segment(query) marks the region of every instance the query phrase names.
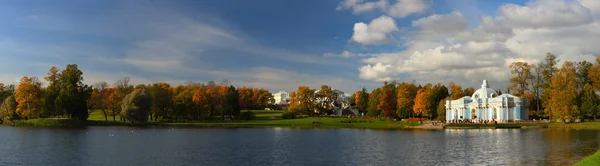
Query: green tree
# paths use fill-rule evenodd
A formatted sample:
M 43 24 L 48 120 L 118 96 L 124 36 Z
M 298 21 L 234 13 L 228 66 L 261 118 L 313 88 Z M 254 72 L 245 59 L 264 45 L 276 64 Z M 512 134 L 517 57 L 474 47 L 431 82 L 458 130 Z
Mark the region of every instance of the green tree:
M 44 107 L 45 116 L 53 116 L 62 115 L 63 113 L 61 109 L 56 105 L 56 100 L 60 92 L 60 71 L 57 67 L 53 66 L 52 66 L 47 74 L 47 76 L 43 78 L 49 83 L 49 84 L 44 91 L 42 102 L 43 102 L 45 109 Z
M 581 91 L 584 87 L 587 84 L 591 84 L 592 83 L 590 78 L 588 74 L 590 72 L 588 72 L 593 65 L 593 64 L 589 62 L 584 60 L 585 61 L 579 62 L 577 64 L 577 75 L 578 91 Z
M 552 77 L 559 71 L 557 65 L 557 64 L 559 60 L 555 55 L 551 53 L 547 53 L 544 63 L 540 63 L 541 71 L 540 70 L 541 76 L 543 81 L 541 85 L 540 85 L 543 91 L 540 97 L 542 102 L 542 106 L 549 115 L 552 120 L 552 108 L 547 108 L 552 96 L 551 93 L 552 89 L 550 87 Z M 576 85 L 573 86 L 576 87 Z
M 3 100 L 2 104 L 0 104 L 0 124 L 9 124 L 13 120 L 18 119 L 18 115 L 16 112 L 17 107 L 17 103 L 13 96 L 9 96 Z
M 149 114 L 151 107 L 152 103 L 152 97 L 146 93 L 144 89 L 136 89 L 131 93 L 126 96 L 125 97 L 122 102 L 121 116 L 125 119 L 133 123 L 144 123 L 148 121 Z
M 242 118 L 238 116 L 242 115 L 240 113 L 240 111 L 239 94 L 235 87 L 231 86 L 230 86 L 227 91 L 225 98 L 226 102 L 224 110 L 225 110 L 225 114 L 229 115 L 230 118 L 234 117 L 232 116 L 237 116 L 238 118 Z
M 428 107 L 430 112 L 428 114 L 432 119 L 437 117 L 438 114 L 437 113 L 439 102 L 445 98 L 449 96 L 448 89 L 447 87 L 439 83 L 431 87 L 431 89 L 429 91 L 429 96 L 428 94 L 429 99 L 427 100 L 428 102 Z
M 57 97 L 55 104 L 60 108 L 64 109 L 69 116 L 69 117 L 74 118 L 81 121 L 87 121 L 88 116 L 89 116 L 87 104 L 87 100 L 91 97 L 92 89 L 90 86 L 83 84 L 83 72 L 79 70 L 77 64 L 68 64 L 65 69 L 60 75 L 59 79 L 60 83 L 60 91 Z
M 589 82 L 588 84 L 585 84 L 582 90 L 579 95 L 579 106 L 581 113 L 581 115 L 588 119 L 594 119 L 595 121 L 597 114 L 598 116 L 598 108 L 600 105 L 600 100 L 599 96 L 595 93 L 595 91 Z
M 152 98 L 152 106 L 150 116 L 150 120 L 153 120 L 153 116 L 155 120 L 157 120 L 169 114 L 169 109 L 170 111 L 173 107 L 173 92 L 171 91 L 171 87 L 169 84 L 165 83 L 155 83 L 147 87 L 147 91 Z
M 357 100 L 358 99 L 356 103 L 357 105 L 357 107 L 361 113 L 366 114 L 368 106 L 369 106 L 369 94 L 365 88 L 363 87 L 361 90 L 361 91 L 360 95 L 357 96 Z
M 367 115 L 371 117 L 375 117 L 381 114 L 378 106 L 380 101 L 380 88 L 377 88 L 373 90 L 369 96 L 369 102 L 367 110 Z
M 442 100 L 440 100 L 439 105 L 438 103 L 437 109 L 438 119 L 441 120 L 447 119 L 446 118 L 446 106 L 445 108 L 446 101 L 450 100 L 450 97 L 448 97 Z

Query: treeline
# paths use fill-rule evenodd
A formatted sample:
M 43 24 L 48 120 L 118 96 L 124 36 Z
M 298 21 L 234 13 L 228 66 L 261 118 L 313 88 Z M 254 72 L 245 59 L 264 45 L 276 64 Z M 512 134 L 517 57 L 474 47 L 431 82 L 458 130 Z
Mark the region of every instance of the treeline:
M 23 120 L 39 118 L 68 118 L 86 121 L 92 111 L 101 111 L 106 121 L 114 121 L 145 122 L 149 120 L 187 121 L 206 120 L 210 119 L 241 118 L 239 110 L 263 109 L 267 107 L 272 107 L 273 97 L 268 90 L 243 87 L 239 88 L 229 85 L 229 81 L 224 81 L 218 84 L 213 81 L 206 83 L 189 82 L 184 85 L 173 87 L 166 83 L 141 84 L 135 86 L 130 83 L 130 79 L 126 77 L 116 81 L 111 88 L 107 82 L 101 81 L 91 86 L 83 83 L 83 72 L 79 70 L 76 64 L 71 64 L 61 71 L 57 67 L 52 67 L 44 79 L 49 83 L 45 88 L 37 77 L 23 77 L 18 86 L 0 84 L 0 122 L 9 123 L 15 120 Z
M 578 62 L 565 61 L 561 69 L 557 67 L 558 60 L 555 55 L 548 53 L 543 61 L 537 64 L 529 64 L 525 62 L 515 62 L 509 66 L 513 76 L 510 80 L 510 84 L 504 91 L 513 95 L 527 99 L 530 118 L 546 118 L 562 120 L 571 119 L 596 119 L 600 114 L 600 98 L 597 93 L 600 89 L 600 57 L 597 57 L 595 64 L 586 61 Z M 369 93 L 365 88 L 354 93 L 348 100 L 351 107 L 358 109 L 360 113 L 372 117 L 404 118 L 421 117 L 433 119 L 445 119 L 445 101 L 453 100 L 472 95 L 476 89 L 470 88 L 463 89 L 460 85 L 451 82 L 446 86 L 440 83 L 434 84 L 417 85 L 413 82 L 393 82 L 384 82 L 383 86 L 375 88 Z M 313 115 L 318 114 L 318 105 L 319 97 L 315 94 L 315 90 L 305 86 L 300 86 L 297 91 L 291 93 L 291 99 L 289 111 Z M 497 94 L 502 94 L 502 90 L 496 89 Z

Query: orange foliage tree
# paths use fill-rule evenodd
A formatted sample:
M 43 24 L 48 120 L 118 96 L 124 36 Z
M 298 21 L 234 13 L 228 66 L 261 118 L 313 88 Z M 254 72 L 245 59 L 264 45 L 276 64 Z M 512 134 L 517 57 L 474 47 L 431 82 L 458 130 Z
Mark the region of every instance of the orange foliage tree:
M 421 88 L 423 89 L 419 89 L 415 98 L 414 103 L 413 110 L 415 113 L 415 114 L 423 116 L 428 117 L 430 112 L 429 103 L 430 103 L 429 98 L 429 89 Z
M 36 77 L 28 77 L 24 76 L 26 77 L 21 78 L 20 83 L 17 88 L 15 94 L 15 99 L 18 103 L 17 107 L 16 112 L 20 117 L 31 118 L 39 118 L 41 109 L 43 105 L 41 99 L 42 94 L 41 83 Z

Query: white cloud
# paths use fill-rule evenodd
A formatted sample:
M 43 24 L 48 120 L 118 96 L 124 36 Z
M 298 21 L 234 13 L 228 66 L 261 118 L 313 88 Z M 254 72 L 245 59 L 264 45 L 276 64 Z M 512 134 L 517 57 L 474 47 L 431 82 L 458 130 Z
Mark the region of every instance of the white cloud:
M 339 54 L 331 53 L 325 53 L 324 56 L 327 57 L 340 57 L 347 58 L 359 56 L 359 57 L 366 56 L 367 56 L 367 54 L 355 53 L 350 52 L 346 50 L 344 51 L 343 52 Z
M 382 0 L 365 2 L 364 0 L 345 0 L 340 3 L 336 9 L 337 10 L 352 9 L 354 14 L 358 14 L 374 10 L 379 10 L 386 14 L 395 18 L 403 18 L 410 15 L 415 14 L 421 14 L 425 12 L 430 6 L 422 0 L 396 0 L 394 4 L 390 4 L 387 0 Z
M 336 9 L 337 10 L 349 9 L 351 8 L 355 14 L 356 14 L 373 10 L 377 8 L 384 10 L 386 9 L 388 5 L 386 0 L 381 0 L 374 2 L 363 2 L 363 0 L 346 0 L 342 2 L 341 2 Z
M 423 18 L 417 20 L 412 22 L 412 25 L 421 29 L 419 37 L 421 39 L 428 39 L 433 40 L 438 39 L 441 37 L 453 36 L 457 32 L 465 31 L 468 26 L 468 20 L 464 17 L 462 13 L 458 12 L 453 12 L 453 13 L 442 15 L 438 15 L 436 14 Z
M 422 0 L 397 0 L 397 1 L 394 5 L 390 6 L 387 10 L 387 14 L 393 17 L 398 18 L 402 18 L 412 14 L 418 14 L 422 13 L 427 9 L 429 8 L 429 5 Z
M 589 9 L 581 5 L 578 1 L 565 0 L 541 0 L 528 3 L 526 6 L 522 6 L 513 4 L 506 4 L 499 8 L 499 15 L 505 18 L 513 24 L 517 26 L 530 27 L 534 28 L 553 27 L 574 26 L 591 22 L 592 17 Z
M 395 21 L 391 17 L 385 16 L 381 16 L 371 21 L 368 25 L 362 22 L 354 24 L 354 32 L 352 38 L 352 40 L 361 44 L 368 45 L 380 44 L 389 42 L 388 35 L 390 33 L 398 30 Z
M 554 53 L 563 61 L 567 60 L 571 61 L 594 60 L 594 55 L 600 55 L 600 47 L 595 46 L 600 42 L 600 20 L 595 17 L 600 10 L 600 2 L 583 0 L 581 5 L 578 1 L 560 1 L 533 1 L 523 6 L 508 4 L 499 7 L 500 14 L 496 17 L 486 16 L 481 16 L 478 26 L 472 29 L 468 29 L 468 21 L 461 13 L 455 12 L 447 14 L 436 14 L 413 21 L 413 26 L 418 28 L 404 45 L 404 51 L 381 53 L 367 53 L 372 56 L 360 60 L 365 64 L 358 68 L 360 78 L 366 80 L 381 81 L 400 78 L 417 81 L 417 83 L 438 82 L 446 83 L 452 81 L 469 86 L 477 87 L 484 78 L 494 82 L 494 88 L 503 89 L 508 84 L 508 80 L 511 76 L 508 65 L 516 61 L 524 61 L 532 63 L 540 62 L 548 52 Z

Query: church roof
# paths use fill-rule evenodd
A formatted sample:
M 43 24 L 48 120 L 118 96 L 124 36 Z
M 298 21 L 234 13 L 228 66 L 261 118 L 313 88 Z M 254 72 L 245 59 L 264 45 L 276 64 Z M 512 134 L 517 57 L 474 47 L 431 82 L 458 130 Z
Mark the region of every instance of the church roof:
M 494 89 L 490 88 L 490 87 L 486 80 L 483 80 L 483 82 L 480 89 L 477 90 L 473 93 L 472 98 L 476 99 L 477 98 L 490 98 L 497 97 L 498 95 L 495 91 Z

